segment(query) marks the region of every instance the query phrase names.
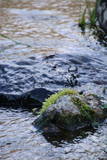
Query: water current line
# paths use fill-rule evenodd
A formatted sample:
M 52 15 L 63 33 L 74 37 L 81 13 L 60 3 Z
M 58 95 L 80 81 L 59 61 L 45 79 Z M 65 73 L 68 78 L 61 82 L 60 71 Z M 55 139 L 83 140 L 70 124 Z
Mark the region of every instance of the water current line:
M 32 46 L 18 41 L 14 40 L 9 37 L 5 35 L 0 33 L 0 36 L 4 38 L 8 39 L 15 43 L 17 45 L 24 45 L 28 47 L 32 47 Z

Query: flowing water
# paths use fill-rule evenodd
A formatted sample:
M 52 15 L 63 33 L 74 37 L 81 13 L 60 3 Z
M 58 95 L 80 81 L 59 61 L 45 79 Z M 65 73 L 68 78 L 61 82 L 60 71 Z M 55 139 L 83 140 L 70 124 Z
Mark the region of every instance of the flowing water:
M 81 13 L 85 6 L 85 2 L 81 0 L 18 0 L 0 0 L 0 93 L 20 95 L 38 87 L 43 87 L 52 91 L 67 87 L 73 87 L 78 90 L 88 92 L 96 93 L 107 99 L 107 49 L 101 45 L 87 28 L 85 35 L 81 33 L 81 29 L 77 26 Z M 2 106 L 0 109 L 0 160 L 43 160 L 41 159 L 49 160 L 107 160 L 107 120 L 95 131 L 87 131 L 85 136 L 81 135 L 77 136 L 76 138 L 67 140 L 62 138 L 59 142 L 41 134 L 33 127 L 32 122 L 36 119 L 30 112 L 20 109 L 15 110 L 11 109 L 7 109 Z M 76 75 L 76 83 L 72 84 L 72 75 Z M 93 5 L 94 1 L 90 4 Z

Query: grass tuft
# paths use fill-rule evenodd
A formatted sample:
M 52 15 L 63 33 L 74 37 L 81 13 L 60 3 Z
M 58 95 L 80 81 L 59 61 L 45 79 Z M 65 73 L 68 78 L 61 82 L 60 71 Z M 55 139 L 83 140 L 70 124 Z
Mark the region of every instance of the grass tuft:
M 84 29 L 85 31 L 86 26 L 89 26 L 91 28 L 96 28 L 96 24 L 97 18 L 96 13 L 96 9 L 98 1 L 99 0 L 96 0 L 95 5 L 92 9 L 90 3 L 90 1 L 89 0 L 85 0 L 86 2 L 86 6 L 83 12 L 80 20 L 79 21 L 79 25 L 83 31 Z M 86 22 L 87 18 L 88 17 L 89 24 Z

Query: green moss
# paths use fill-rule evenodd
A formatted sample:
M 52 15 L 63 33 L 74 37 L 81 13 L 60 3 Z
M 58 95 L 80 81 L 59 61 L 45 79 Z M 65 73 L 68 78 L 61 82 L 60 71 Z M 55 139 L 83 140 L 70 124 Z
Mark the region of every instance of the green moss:
M 74 104 L 78 107 L 80 111 L 82 116 L 87 119 L 89 120 L 93 120 L 94 116 L 94 111 L 90 108 L 88 104 L 87 104 L 79 98 L 77 97 L 72 97 L 72 100 Z
M 50 107 L 53 103 L 54 105 L 58 98 L 59 98 L 64 95 L 74 95 L 79 94 L 75 91 L 70 89 L 65 89 L 63 90 L 58 92 L 52 95 L 47 99 L 45 101 L 43 104 L 41 111 L 40 109 L 40 114 L 46 111 L 48 107 Z

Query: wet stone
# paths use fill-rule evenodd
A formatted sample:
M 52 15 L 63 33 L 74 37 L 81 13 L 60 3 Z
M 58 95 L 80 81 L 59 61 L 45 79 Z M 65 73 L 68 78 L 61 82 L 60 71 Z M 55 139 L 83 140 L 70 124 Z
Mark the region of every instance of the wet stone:
M 81 129 L 89 128 L 93 126 L 97 126 L 99 123 L 100 122 L 106 118 L 103 108 L 101 108 L 102 104 L 102 103 L 99 98 L 95 95 L 79 95 L 78 93 L 76 94 L 68 95 L 64 95 L 60 97 L 56 100 L 54 104 L 51 105 L 51 103 L 42 113 L 42 110 L 40 116 L 35 120 L 34 124 L 36 127 L 40 127 L 43 131 L 45 129 L 43 128 L 48 128 L 49 132 L 53 130 L 53 133 L 57 132 L 57 128 L 59 128 L 59 132 L 61 130 L 73 131 L 77 131 Z M 45 102 L 45 104 L 48 103 L 51 98 L 50 96 L 50 99 Z M 42 109 L 44 108 L 46 107 L 44 106 L 43 105 Z M 96 141 L 96 139 L 94 139 L 92 140 Z M 52 128 L 52 125 L 54 126 Z
M 28 92 L 20 95 L 8 94 L 4 93 L 0 93 L 0 106 L 15 108 L 19 107 L 23 107 L 27 109 L 28 109 L 32 110 L 31 109 L 36 107 L 37 109 L 40 108 L 44 100 L 50 96 L 50 95 L 54 93 L 50 91 L 43 88 L 35 88 L 35 89 Z
M 100 0 L 97 6 L 97 16 L 99 17 L 97 17 L 101 28 L 106 32 L 107 32 L 107 1 L 105 0 Z

